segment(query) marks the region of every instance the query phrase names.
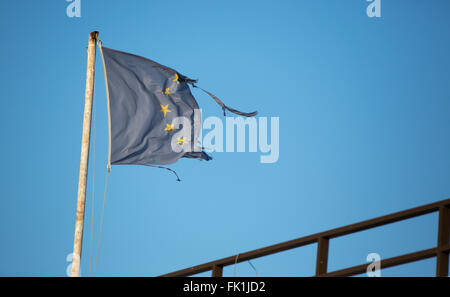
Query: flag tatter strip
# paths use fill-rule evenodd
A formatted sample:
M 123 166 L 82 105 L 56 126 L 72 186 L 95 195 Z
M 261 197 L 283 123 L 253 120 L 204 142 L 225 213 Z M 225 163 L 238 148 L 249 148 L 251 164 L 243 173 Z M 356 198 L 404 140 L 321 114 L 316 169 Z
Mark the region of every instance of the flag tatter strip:
M 248 112 L 242 112 L 238 110 L 231 108 L 225 105 L 218 97 L 206 90 L 200 87 L 195 85 L 195 83 L 191 83 L 191 84 L 194 88 L 198 88 L 207 94 L 213 99 L 217 102 L 216 103 L 220 105 L 223 111 L 225 117 L 226 115 L 225 109 L 235 114 L 247 117 L 253 117 L 257 115 L 258 113 L 257 111 L 246 113 Z

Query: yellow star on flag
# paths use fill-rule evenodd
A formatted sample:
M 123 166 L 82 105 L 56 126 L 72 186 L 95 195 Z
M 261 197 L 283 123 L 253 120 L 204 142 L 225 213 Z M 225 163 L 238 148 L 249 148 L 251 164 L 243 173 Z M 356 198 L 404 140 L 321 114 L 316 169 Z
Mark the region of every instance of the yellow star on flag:
M 177 73 L 175 73 L 175 78 L 173 79 L 174 83 L 176 80 L 177 84 L 178 86 L 180 82 L 179 83 L 179 78 Z
M 174 124 L 166 124 L 166 126 L 164 130 L 170 132 L 174 131 Z
M 170 104 L 168 104 L 164 106 L 161 104 L 160 103 L 161 109 L 160 111 L 164 113 L 164 117 L 166 117 L 166 115 L 169 111 L 170 112 L 172 111 L 168 109 L 168 105 Z
M 178 137 L 178 143 L 181 147 L 182 146 L 187 143 L 187 140 L 184 139 L 184 137 Z
M 167 96 L 171 94 L 170 89 L 170 87 L 169 87 L 165 89 L 163 93 L 163 94 L 167 95 Z

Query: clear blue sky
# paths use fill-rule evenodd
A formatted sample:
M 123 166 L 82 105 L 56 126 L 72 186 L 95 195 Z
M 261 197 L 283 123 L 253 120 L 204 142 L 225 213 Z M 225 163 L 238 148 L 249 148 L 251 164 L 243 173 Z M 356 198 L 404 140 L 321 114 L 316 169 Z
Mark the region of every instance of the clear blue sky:
M 339 1 L 130 1 L 82 0 L 82 18 L 67 18 L 65 1 L 10 1 L 2 2 L 1 17 L 0 77 L 2 93 L 1 126 L 2 144 L 0 238 L 0 276 L 65 276 L 67 255 L 72 252 L 81 139 L 88 32 L 98 30 L 105 46 L 145 56 L 200 80 L 200 85 L 216 94 L 231 106 L 245 110 L 257 109 L 261 116 L 280 116 L 280 159 L 274 164 L 259 164 L 259 153 L 215 153 L 213 162 L 182 160 L 173 166 L 184 180 L 180 184 L 165 170 L 134 166 L 114 166 L 110 176 L 98 270 L 98 276 L 154 276 L 231 255 L 450 197 L 450 95 L 450 36 L 449 1 L 382 0 L 382 18 L 367 18 L 365 0 Z M 329 270 L 365 263 L 367 254 L 375 252 L 384 258 L 435 246 L 437 215 L 429 215 L 417 219 L 331 241 Z M 313 275 L 316 245 L 252 261 L 260 276 Z M 96 240 L 104 184 L 107 149 L 106 99 L 101 64 L 97 63 L 97 93 L 95 204 Z M 89 275 L 92 186 L 93 174 L 90 170 L 81 274 Z M 435 259 L 384 270 L 381 275 L 434 275 Z M 220 108 L 205 94 L 193 90 L 205 116 L 222 116 Z M 237 266 L 237 276 L 254 275 L 247 262 Z M 224 270 L 226 275 L 234 275 L 231 267 Z

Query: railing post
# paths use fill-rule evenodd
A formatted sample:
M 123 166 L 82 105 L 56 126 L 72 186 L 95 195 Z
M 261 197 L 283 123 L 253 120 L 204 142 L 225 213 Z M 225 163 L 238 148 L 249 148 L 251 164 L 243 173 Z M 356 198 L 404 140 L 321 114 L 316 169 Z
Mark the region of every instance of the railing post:
M 450 227 L 450 208 L 447 206 L 441 206 L 439 209 L 439 214 L 438 237 L 438 249 L 449 243 Z M 449 264 L 449 255 L 448 251 L 446 252 L 439 250 L 437 256 L 437 261 L 436 276 L 440 277 L 444 277 L 448 276 Z
M 317 255 L 316 270 L 316 276 L 319 276 L 327 273 L 328 252 L 329 250 L 329 238 L 321 237 L 320 237 L 318 241 Z
M 222 277 L 223 270 L 223 266 L 215 265 L 212 268 L 212 277 Z

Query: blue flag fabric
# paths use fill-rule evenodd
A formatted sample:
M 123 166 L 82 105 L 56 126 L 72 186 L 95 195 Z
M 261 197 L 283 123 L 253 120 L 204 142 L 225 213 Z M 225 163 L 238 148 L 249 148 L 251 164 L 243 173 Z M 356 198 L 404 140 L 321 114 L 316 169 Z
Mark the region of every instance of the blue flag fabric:
M 181 157 L 197 158 L 203 160 L 212 159 L 197 145 L 195 137 L 199 135 L 200 125 L 194 125 L 195 121 L 201 124 L 200 113 L 198 104 L 192 95 L 188 84 L 191 80 L 172 69 L 145 58 L 111 49 L 102 47 L 108 85 L 109 99 L 111 139 L 110 154 L 110 164 L 162 165 L 175 163 Z M 181 117 L 186 121 L 177 124 L 173 120 Z M 184 129 L 184 134 L 177 133 Z

